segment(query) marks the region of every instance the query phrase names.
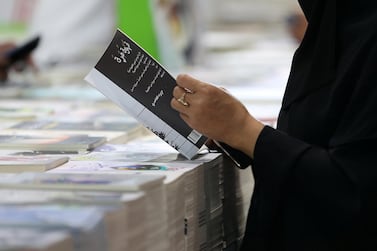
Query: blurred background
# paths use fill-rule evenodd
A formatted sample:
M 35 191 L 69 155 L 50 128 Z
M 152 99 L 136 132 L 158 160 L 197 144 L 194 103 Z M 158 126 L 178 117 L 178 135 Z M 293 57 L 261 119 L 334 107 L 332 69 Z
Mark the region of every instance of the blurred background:
M 52 1 L 46 0 L 0 0 L 0 42 L 22 43 L 38 35 L 42 38 L 39 46 L 33 53 L 33 61 L 39 71 L 27 72 L 12 72 L 9 76 L 7 88 L 15 88 L 21 86 L 24 92 L 30 87 L 36 88 L 42 85 L 44 93 L 49 88 L 59 86 L 87 86 L 83 78 L 95 64 L 112 38 L 116 28 L 120 28 L 142 46 L 174 75 L 183 72 L 189 73 L 200 79 L 228 88 L 233 94 L 241 99 L 261 119 L 266 121 L 275 120 L 288 75 L 292 56 L 299 43 L 305 29 L 305 21 L 300 19 L 300 10 L 296 0 L 205 0 L 79 0 Z

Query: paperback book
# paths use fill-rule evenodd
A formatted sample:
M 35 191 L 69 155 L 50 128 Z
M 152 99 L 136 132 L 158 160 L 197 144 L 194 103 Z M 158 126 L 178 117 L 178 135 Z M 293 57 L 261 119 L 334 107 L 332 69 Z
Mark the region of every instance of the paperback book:
M 85 135 L 55 135 L 33 134 L 19 134 L 4 134 L 0 135 L 0 149 L 12 149 L 25 150 L 42 151 L 48 153 L 63 152 L 76 153 L 85 152 L 91 150 L 96 147 L 106 142 L 106 137 L 97 137 Z
M 49 156 L 45 155 L 33 156 L 25 156 L 7 155 L 1 156 L 0 154 L 0 173 L 5 172 L 13 173 L 24 172 L 43 172 L 51 169 L 61 165 L 68 161 L 70 159 L 65 156 Z
M 173 97 L 173 90 L 176 85 L 175 78 L 142 48 L 124 33 L 118 29 L 114 35 L 113 39 L 96 65 L 85 78 L 89 83 L 101 92 L 108 98 L 134 117 L 142 124 L 185 156 L 190 159 L 195 156 L 207 139 L 199 133 L 188 126 L 181 118 L 178 112 L 171 108 L 170 102 Z
M 96 173 L 77 173 L 73 174 L 67 173 L 52 173 L 48 172 L 44 173 L 37 173 L 39 174 L 27 172 L 10 176 L 0 176 L 0 188 L 36 189 L 74 190 L 73 189 L 84 191 L 102 191 L 125 192 L 153 190 L 156 186 L 160 186 L 165 178 L 165 175 L 148 175 L 134 174 L 130 175 L 124 174 Z
M 107 138 L 107 141 L 115 144 L 124 143 L 130 140 L 143 136 L 147 130 L 134 119 L 124 119 L 116 117 L 114 120 L 108 121 L 101 121 L 94 119 L 89 119 L 78 122 L 76 117 L 71 120 L 57 120 L 38 119 L 20 122 L 9 127 L 6 131 L 13 132 L 23 131 L 34 132 L 44 132 L 50 134 L 71 134 L 69 135 L 78 134 L 83 134 L 93 136 L 102 136 Z

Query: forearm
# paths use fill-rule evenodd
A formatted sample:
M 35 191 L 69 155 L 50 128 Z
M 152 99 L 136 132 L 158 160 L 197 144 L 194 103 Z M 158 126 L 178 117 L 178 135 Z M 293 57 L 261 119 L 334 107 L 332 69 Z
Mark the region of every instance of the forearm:
M 327 210 L 331 209 L 335 215 L 338 210 L 347 211 L 355 213 L 352 206 L 360 203 L 360 194 L 361 186 L 368 186 L 367 182 L 359 181 L 360 173 L 368 168 L 373 168 L 368 170 L 371 177 L 377 176 L 377 171 L 369 163 L 375 163 L 376 159 L 370 147 L 351 144 L 330 149 L 313 146 L 272 128 L 267 127 L 263 131 L 258 140 L 256 145 L 253 166 L 253 172 L 256 180 L 260 185 L 264 187 L 264 191 L 270 193 L 275 196 L 286 196 L 281 193 L 287 192 L 288 187 L 291 193 L 300 194 L 307 202 L 308 206 L 315 207 L 319 206 Z

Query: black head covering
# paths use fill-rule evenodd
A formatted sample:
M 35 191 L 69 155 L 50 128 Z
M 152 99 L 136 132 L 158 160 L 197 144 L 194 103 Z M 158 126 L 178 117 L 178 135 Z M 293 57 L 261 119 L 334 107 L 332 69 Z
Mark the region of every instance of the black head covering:
M 288 106 L 295 100 L 316 89 L 328 84 L 334 80 L 336 55 L 336 0 L 314 0 L 308 1 L 302 0 L 299 1 L 303 11 L 308 21 L 308 26 L 307 31 L 301 45 L 298 49 L 293 60 L 291 73 L 287 88 L 287 94 L 284 98 L 283 103 L 283 108 Z
M 332 101 L 325 100 L 331 105 L 331 115 L 333 131 L 328 130 L 332 135 L 330 145 L 334 145 L 371 138 L 377 138 L 377 118 L 376 114 L 377 106 L 377 0 L 299 0 L 300 4 L 308 20 L 308 28 L 302 43 L 294 55 L 291 72 L 283 101 L 281 115 L 288 111 L 291 105 L 318 91 L 326 89 L 332 93 L 326 97 Z M 285 127 L 280 115 L 278 126 Z

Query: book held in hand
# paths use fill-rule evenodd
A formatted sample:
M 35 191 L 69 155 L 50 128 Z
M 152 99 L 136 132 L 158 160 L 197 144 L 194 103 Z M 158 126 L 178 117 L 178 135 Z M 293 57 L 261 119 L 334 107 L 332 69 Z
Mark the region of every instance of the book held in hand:
M 125 34 L 118 29 L 110 44 L 96 65 L 85 78 L 88 82 L 128 113 L 132 115 L 142 124 L 185 156 L 190 159 L 195 156 L 207 139 L 199 133 L 188 126 L 181 118 L 178 112 L 171 108 L 170 103 L 173 96 L 173 90 L 176 85 L 175 79 L 154 59 L 142 48 Z

